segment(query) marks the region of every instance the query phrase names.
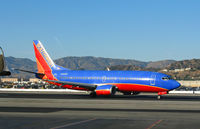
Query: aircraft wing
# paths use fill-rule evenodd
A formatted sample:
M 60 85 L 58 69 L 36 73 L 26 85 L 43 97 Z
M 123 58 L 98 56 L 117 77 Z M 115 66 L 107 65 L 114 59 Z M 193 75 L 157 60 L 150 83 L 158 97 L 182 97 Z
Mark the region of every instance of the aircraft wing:
M 49 80 L 43 80 L 46 81 L 56 83 L 58 83 L 64 85 L 71 85 L 77 87 L 88 89 L 88 90 L 92 90 L 92 91 L 96 89 L 97 85 L 93 84 L 83 83 L 73 82 L 63 81 Z

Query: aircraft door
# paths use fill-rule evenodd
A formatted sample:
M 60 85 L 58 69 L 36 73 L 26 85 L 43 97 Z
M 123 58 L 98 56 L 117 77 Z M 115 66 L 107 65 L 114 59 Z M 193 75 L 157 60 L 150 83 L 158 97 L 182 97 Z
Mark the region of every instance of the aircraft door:
M 107 76 L 103 76 L 102 78 L 102 82 L 105 83 L 107 78 L 105 77 Z
M 152 74 L 150 80 L 150 85 L 154 86 L 155 85 L 156 75 L 154 74 Z

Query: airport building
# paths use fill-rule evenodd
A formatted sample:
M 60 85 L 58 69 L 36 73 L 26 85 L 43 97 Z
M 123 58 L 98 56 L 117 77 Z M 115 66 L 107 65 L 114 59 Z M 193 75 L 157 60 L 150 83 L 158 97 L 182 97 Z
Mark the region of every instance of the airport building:
M 18 81 L 22 82 L 25 81 L 21 78 L 22 79 L 14 78 L 0 78 L 0 81 L 3 82 L 18 82 Z M 29 82 L 41 82 L 42 80 L 35 78 L 31 78 L 30 77 Z
M 18 80 L 18 78 L 1 78 L 1 80 L 0 78 L 1 82 L 17 82 Z
M 182 85 L 180 86 L 193 87 L 200 87 L 200 81 L 196 80 L 197 81 L 177 81 Z
M 41 80 L 37 78 L 30 78 L 29 81 L 32 82 L 41 82 Z

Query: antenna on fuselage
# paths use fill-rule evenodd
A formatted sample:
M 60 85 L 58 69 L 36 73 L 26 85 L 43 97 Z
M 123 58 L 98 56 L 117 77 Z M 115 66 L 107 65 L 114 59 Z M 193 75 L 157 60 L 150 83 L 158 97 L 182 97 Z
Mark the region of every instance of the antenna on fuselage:
M 108 67 L 106 67 L 107 71 L 110 71 L 110 68 Z

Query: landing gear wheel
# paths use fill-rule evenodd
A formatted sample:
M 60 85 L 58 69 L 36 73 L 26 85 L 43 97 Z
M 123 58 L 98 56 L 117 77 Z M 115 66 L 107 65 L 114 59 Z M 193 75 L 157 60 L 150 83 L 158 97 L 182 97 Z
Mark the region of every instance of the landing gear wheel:
M 123 92 L 123 95 L 131 95 L 131 92 Z
M 90 97 L 95 98 L 97 96 L 95 92 L 91 92 L 90 95 Z
M 159 96 L 158 94 L 157 99 L 160 100 L 161 98 L 160 94 Z

